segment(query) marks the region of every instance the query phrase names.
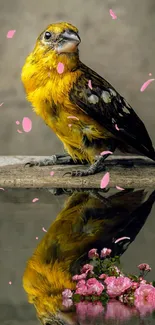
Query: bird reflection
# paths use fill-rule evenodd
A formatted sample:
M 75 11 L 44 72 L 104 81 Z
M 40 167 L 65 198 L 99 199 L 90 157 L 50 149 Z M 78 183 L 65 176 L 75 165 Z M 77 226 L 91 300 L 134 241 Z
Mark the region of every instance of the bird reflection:
M 75 289 L 75 282 L 72 281 L 72 276 L 80 272 L 81 265 L 88 263 L 88 251 L 93 248 L 101 249 L 105 247 L 111 248 L 114 255 L 122 255 L 129 245 L 135 238 L 143 226 L 150 212 L 155 199 L 155 190 L 151 193 L 144 190 L 136 190 L 132 189 L 123 191 L 108 196 L 98 192 L 86 191 L 76 191 L 70 194 L 69 198 L 67 197 L 64 207 L 50 227 L 48 231 L 37 247 L 31 258 L 28 260 L 23 279 L 23 286 L 28 295 L 28 300 L 35 306 L 39 320 L 45 325 L 54 324 L 79 324 L 78 318 L 72 305 L 68 311 L 62 304 L 62 291 L 67 288 L 72 290 Z M 117 238 L 129 237 L 131 239 L 121 240 L 117 242 Z

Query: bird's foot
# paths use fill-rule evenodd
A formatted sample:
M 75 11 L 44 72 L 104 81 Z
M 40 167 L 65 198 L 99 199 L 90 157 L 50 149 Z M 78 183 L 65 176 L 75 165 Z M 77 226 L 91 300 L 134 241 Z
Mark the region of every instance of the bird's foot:
M 48 166 L 66 164 L 72 164 L 70 163 L 74 164 L 74 162 L 70 156 L 68 155 L 61 155 L 57 154 L 59 155 L 52 155 L 51 157 L 42 159 L 43 160 L 32 160 L 26 163 L 25 165 L 28 165 L 30 167 L 37 166 L 41 167 L 39 166 Z
M 63 176 L 68 175 L 72 177 L 81 177 L 86 176 L 93 175 L 102 171 L 105 171 L 106 168 L 103 162 L 102 163 L 98 160 L 97 162 L 93 164 L 88 168 L 84 170 L 75 170 L 70 172 L 66 172 Z

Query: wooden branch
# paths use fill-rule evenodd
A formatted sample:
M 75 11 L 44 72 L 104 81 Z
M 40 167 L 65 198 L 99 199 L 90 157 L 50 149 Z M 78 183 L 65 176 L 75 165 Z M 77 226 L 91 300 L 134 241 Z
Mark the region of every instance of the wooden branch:
M 37 160 L 45 158 L 44 156 L 39 156 L 35 157 L 29 156 L 0 156 L 0 187 L 7 188 L 96 188 L 100 189 L 100 182 L 105 172 L 102 172 L 91 176 L 83 177 L 78 177 L 62 176 L 65 172 L 77 169 L 84 169 L 88 166 L 76 165 L 62 165 L 42 167 L 31 167 L 25 166 L 25 163 L 33 159 Z M 136 156 L 133 157 L 129 156 L 110 156 L 106 161 L 107 171 L 110 171 L 110 180 L 109 187 L 115 188 L 117 186 L 125 188 L 155 188 L 155 162 L 152 162 L 149 158 Z M 124 164 L 131 162 L 132 164 L 134 161 L 134 166 L 127 167 L 118 165 L 118 161 Z M 50 176 L 50 171 L 54 171 L 54 175 Z

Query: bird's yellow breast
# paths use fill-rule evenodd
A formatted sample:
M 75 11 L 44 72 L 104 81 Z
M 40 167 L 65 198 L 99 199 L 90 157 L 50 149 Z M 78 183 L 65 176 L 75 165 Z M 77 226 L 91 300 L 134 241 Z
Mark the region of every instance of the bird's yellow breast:
M 70 92 L 74 84 L 76 84 L 77 80 L 82 74 L 81 70 L 72 71 L 66 71 L 62 74 L 58 74 L 57 69 L 51 69 L 47 67 L 41 69 L 36 65 L 32 63 L 31 57 L 27 59 L 22 71 L 22 80 L 27 94 L 27 98 L 31 103 L 36 114 L 42 117 L 45 122 L 56 134 L 63 143 L 65 148 L 73 159 L 86 160 L 90 162 L 93 162 L 96 153 L 93 148 L 85 148 L 83 142 L 83 136 L 86 135 L 90 141 L 93 139 L 103 138 L 103 127 L 100 126 L 77 106 L 72 103 L 69 97 Z

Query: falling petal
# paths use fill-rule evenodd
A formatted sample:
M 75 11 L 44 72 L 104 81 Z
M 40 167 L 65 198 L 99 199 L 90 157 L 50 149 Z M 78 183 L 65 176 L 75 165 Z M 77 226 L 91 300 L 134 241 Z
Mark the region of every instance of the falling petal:
M 47 231 L 43 226 L 42 229 L 44 232 L 48 232 Z
M 17 129 L 18 134 L 19 133 L 23 133 L 21 130 Z
M 89 88 L 92 89 L 93 89 L 91 80 L 89 80 L 88 83 Z
M 30 132 L 32 128 L 32 122 L 28 117 L 24 117 L 22 121 L 22 126 L 24 131 L 26 132 Z
M 99 154 L 101 155 L 114 154 L 110 151 L 104 151 Z
M 75 116 L 69 116 L 66 118 L 69 118 L 78 120 L 80 119 Z
M 115 13 L 114 13 L 112 9 L 109 10 L 110 15 L 112 18 L 113 19 L 117 19 L 117 17 Z
M 5 190 L 5 189 L 1 187 L 0 190 L 6 191 Z
M 152 73 L 149 73 L 149 76 L 152 76 Z
M 115 126 L 115 127 L 118 132 L 119 130 L 119 129 L 116 123 Z
M 12 281 L 9 281 L 9 285 L 13 284 L 12 283 Z
M 7 34 L 7 38 L 13 38 L 14 34 L 15 34 L 16 30 L 9 30 Z
M 130 237 L 122 237 L 120 238 L 119 238 L 114 242 L 115 244 L 119 242 L 120 241 L 127 239 L 130 240 Z
M 21 123 L 17 120 L 16 119 L 16 124 L 19 125 Z
M 36 240 L 38 240 L 38 237 L 36 237 Z
M 54 175 L 54 171 L 51 171 L 50 174 L 50 176 L 53 176 Z
M 101 180 L 100 187 L 101 189 L 106 188 L 110 180 L 110 175 L 108 171 L 103 177 Z
M 34 198 L 32 201 L 32 203 L 34 203 L 38 201 L 40 199 L 38 198 Z
M 118 186 L 117 187 L 116 185 L 116 189 L 121 190 L 121 191 L 126 189 L 123 188 Z
M 0 108 L 4 103 L 3 101 L 0 105 Z
M 155 79 L 150 79 L 145 82 L 144 83 L 141 87 L 140 90 L 142 92 L 148 87 L 151 82 L 155 80 Z
M 61 74 L 64 72 L 64 64 L 60 62 L 59 62 L 57 66 L 57 71 L 60 75 Z
M 73 124 L 68 124 L 69 127 L 73 126 L 71 125 Z

